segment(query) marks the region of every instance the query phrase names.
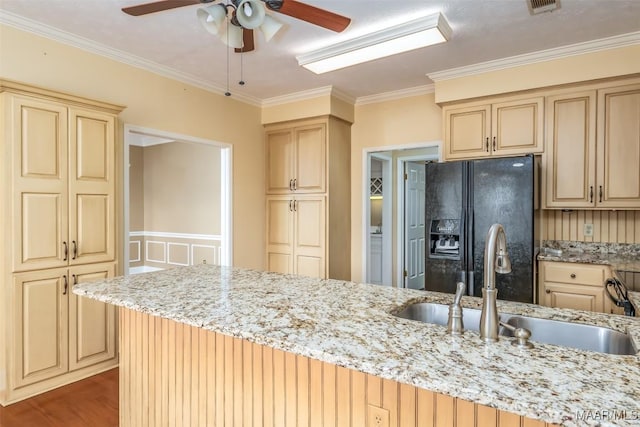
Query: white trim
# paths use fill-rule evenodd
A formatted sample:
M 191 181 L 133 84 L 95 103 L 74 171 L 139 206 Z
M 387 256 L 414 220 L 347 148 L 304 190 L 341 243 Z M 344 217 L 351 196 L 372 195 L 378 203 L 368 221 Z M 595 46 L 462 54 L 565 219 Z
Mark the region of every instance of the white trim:
M 163 268 L 147 266 L 140 266 L 136 267 L 132 267 L 130 270 L 129 274 L 133 275 L 134 274 L 139 274 L 149 272 L 160 271 L 164 270 Z
M 136 259 L 129 259 L 128 263 L 136 262 L 140 262 L 141 260 L 141 248 L 140 241 L 129 241 L 129 245 L 134 244 L 138 245 L 137 246 L 137 255 Z
M 426 75 L 435 82 L 464 77 L 521 66 L 579 55 L 640 44 L 640 31 L 585 42 L 509 57 L 431 73 Z
M 0 15 L 0 23 L 77 48 L 95 54 L 138 68 L 178 81 L 194 86 L 222 96 L 226 91 L 225 87 L 213 84 L 206 80 L 183 72 L 105 45 L 97 42 L 50 26 L 18 15 L 3 9 Z M 261 106 L 260 99 L 234 91 L 232 98 L 254 106 Z
M 148 231 L 135 231 L 129 233 L 129 237 L 154 237 L 175 238 L 197 240 L 209 240 L 222 241 L 222 236 L 220 235 L 197 234 L 187 233 L 158 232 Z
M 435 84 L 426 85 L 403 89 L 366 96 L 356 98 L 355 106 L 367 105 L 368 104 L 384 102 L 412 97 L 421 96 L 435 92 Z
M 233 146 L 227 143 L 143 127 L 129 124 L 124 124 L 124 178 L 123 187 L 124 199 L 123 203 L 124 215 L 124 251 L 124 275 L 129 274 L 129 239 L 130 235 L 129 208 L 129 147 L 132 134 L 153 136 L 179 142 L 198 143 L 217 146 L 221 149 L 220 163 L 221 175 L 221 231 L 220 237 L 222 249 L 217 251 L 221 265 L 233 266 L 233 225 L 232 221 L 233 203 L 232 191 L 233 161 Z M 198 235 L 207 239 L 216 235 Z M 161 235 L 156 237 L 164 237 L 165 233 Z M 187 238 L 194 238 L 192 234 Z M 181 235 L 185 233 L 175 233 Z
M 167 260 L 167 264 L 174 265 L 187 266 L 191 265 L 190 262 L 190 245 L 188 244 L 181 243 L 167 242 L 167 249 L 168 253 Z M 187 248 L 187 262 L 185 263 L 173 262 L 171 260 L 171 247 L 173 246 L 186 246 Z
M 166 263 L 167 255 L 167 253 L 166 242 L 147 240 L 149 241 L 145 241 L 145 261 L 162 263 Z M 158 244 L 162 245 L 163 251 L 163 259 L 161 260 L 155 259 L 151 259 L 149 256 L 149 246 L 150 242 L 152 244 Z
M 301 91 L 279 96 L 264 99 L 262 102 L 262 107 L 269 107 L 281 105 L 299 101 L 313 99 L 324 96 L 331 96 L 349 103 L 354 104 L 356 100 L 348 94 L 330 85 L 327 86 Z

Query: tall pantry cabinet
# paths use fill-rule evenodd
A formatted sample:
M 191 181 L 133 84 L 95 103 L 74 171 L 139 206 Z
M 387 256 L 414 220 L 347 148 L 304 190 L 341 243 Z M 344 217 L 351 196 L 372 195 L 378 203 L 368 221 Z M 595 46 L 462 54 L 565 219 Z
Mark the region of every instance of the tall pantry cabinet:
M 265 125 L 266 186 L 266 268 L 270 271 L 316 277 L 350 280 L 350 124 L 331 115 L 315 118 Z
M 110 368 L 117 365 L 115 308 L 109 305 L 73 295 L 72 288 L 78 283 L 111 277 L 115 274 L 116 254 L 115 206 L 116 118 L 122 107 L 57 93 L 9 81 L 0 81 L 0 124 L 2 179 L 0 194 L 2 224 L 0 228 L 1 253 L 0 322 L 0 404 L 8 404 Z

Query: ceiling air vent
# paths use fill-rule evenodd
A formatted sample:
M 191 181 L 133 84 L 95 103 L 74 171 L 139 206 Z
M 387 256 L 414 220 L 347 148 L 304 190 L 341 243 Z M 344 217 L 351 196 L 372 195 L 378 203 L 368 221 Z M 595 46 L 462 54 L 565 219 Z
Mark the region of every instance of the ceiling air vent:
M 550 12 L 560 8 L 560 0 L 527 0 L 528 9 L 531 15 L 534 15 L 546 12 Z

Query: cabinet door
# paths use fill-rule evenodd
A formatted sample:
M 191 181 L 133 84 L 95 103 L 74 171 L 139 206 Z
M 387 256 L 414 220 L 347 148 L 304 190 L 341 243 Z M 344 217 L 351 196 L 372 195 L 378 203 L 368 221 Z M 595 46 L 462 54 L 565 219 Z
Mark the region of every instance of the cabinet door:
M 116 355 L 115 306 L 80 296 L 69 292 L 69 371 L 81 368 L 114 358 Z M 72 285 L 114 277 L 114 263 L 81 266 L 70 268 L 70 279 Z
M 13 293 L 14 326 L 13 367 L 13 389 L 63 374 L 68 371 L 68 296 L 70 285 L 66 268 L 14 274 Z
M 547 149 L 545 153 L 546 174 L 545 179 L 545 207 L 559 208 L 576 207 L 595 207 L 596 133 L 596 94 L 594 90 L 577 93 L 547 97 Z
M 535 153 L 543 153 L 544 129 L 544 97 L 537 97 L 529 99 L 518 100 L 493 104 L 491 113 L 492 127 L 492 135 L 491 146 L 493 155 L 509 155 Z
M 562 283 L 548 282 L 544 282 L 544 305 L 557 308 L 566 308 L 591 311 L 596 312 L 604 312 L 604 299 L 603 288 L 599 286 L 597 287 Z
M 70 265 L 110 261 L 115 260 L 115 146 L 114 133 L 115 129 L 113 116 L 84 110 L 72 109 L 70 113 L 69 186 L 69 217 Z
M 640 208 L 640 139 L 640 85 L 630 85 L 598 91 L 598 153 L 597 180 L 598 184 L 597 195 L 597 206 L 609 208 Z
M 280 196 L 268 197 L 266 203 L 266 256 L 267 270 L 282 273 L 293 273 L 294 234 L 293 223 L 293 202 L 290 197 Z
M 309 196 L 303 197 L 297 196 L 294 202 L 295 226 L 294 272 L 299 275 L 322 278 L 326 278 L 326 265 L 325 261 L 326 247 L 325 197 L 322 196 L 318 197 Z
M 489 133 L 491 129 L 491 105 L 481 105 L 481 106 L 458 108 L 445 108 L 445 145 L 444 156 L 446 160 L 465 158 L 475 158 L 486 157 L 490 155 L 490 137 Z
M 298 193 L 324 193 L 326 187 L 325 183 L 326 179 L 326 127 L 324 123 L 296 128 L 294 135 L 296 147 L 295 152 L 295 163 L 294 190 Z
M 290 193 L 293 187 L 294 171 L 294 155 L 295 145 L 293 139 L 293 131 L 289 129 L 281 130 L 266 132 L 266 190 L 267 194 L 281 194 Z
M 68 228 L 67 215 L 68 204 L 67 191 L 67 109 L 61 105 L 23 97 L 7 97 L 7 110 L 11 112 L 11 120 L 7 128 L 8 140 L 13 142 L 12 174 L 14 189 L 13 197 L 12 234 L 13 271 L 19 271 L 61 267 L 67 264 Z

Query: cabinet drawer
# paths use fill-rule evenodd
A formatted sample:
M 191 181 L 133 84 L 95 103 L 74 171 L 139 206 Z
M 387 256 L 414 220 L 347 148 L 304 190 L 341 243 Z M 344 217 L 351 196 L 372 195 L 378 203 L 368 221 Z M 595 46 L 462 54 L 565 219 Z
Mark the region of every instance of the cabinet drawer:
M 544 281 L 549 282 L 572 283 L 595 286 L 604 286 L 605 272 L 606 267 L 598 266 L 592 266 L 583 264 L 563 263 L 557 263 L 553 262 L 544 264 Z

